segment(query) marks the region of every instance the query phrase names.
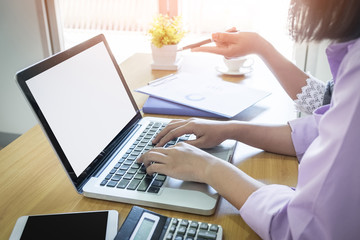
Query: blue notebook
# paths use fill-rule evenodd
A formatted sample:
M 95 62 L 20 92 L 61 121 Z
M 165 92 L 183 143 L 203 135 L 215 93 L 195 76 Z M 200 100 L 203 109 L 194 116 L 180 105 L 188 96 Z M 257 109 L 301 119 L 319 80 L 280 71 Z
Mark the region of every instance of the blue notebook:
M 224 118 L 224 116 L 222 116 L 212 113 L 204 111 L 194 108 L 179 104 L 172 102 L 149 96 L 143 107 L 143 113 L 156 114 L 177 115 L 181 115 L 199 117 L 207 117 Z

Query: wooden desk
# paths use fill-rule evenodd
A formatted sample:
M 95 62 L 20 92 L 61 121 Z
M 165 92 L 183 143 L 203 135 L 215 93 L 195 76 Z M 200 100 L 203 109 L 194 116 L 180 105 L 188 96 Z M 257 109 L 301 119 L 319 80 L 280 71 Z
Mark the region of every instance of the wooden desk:
M 119 225 L 123 223 L 132 206 L 133 205 L 87 198 L 77 194 L 41 129 L 38 125 L 37 125 L 0 151 L 0 239 L 8 239 L 18 217 L 24 215 L 96 210 L 113 209 L 119 211 Z M 257 61 L 251 77 L 226 77 L 222 79 L 242 84 L 257 86 L 270 90 L 273 94 L 235 117 L 240 120 L 283 123 L 296 116 L 292 103 L 262 62 Z M 250 175 L 267 183 L 277 183 L 295 186 L 297 182 L 297 159 L 290 157 L 268 153 L 239 143 L 234 156 L 233 163 Z M 224 239 L 260 239 L 257 235 L 252 231 L 242 219 L 235 208 L 221 197 L 216 212 L 211 216 L 202 216 L 153 208 L 149 209 L 168 216 L 220 224 L 224 229 Z M 151 56 L 147 54 L 136 54 L 124 62 L 120 66 L 129 85 L 132 90 L 145 84 L 150 80 L 171 73 L 166 71 L 150 71 Z M 192 54 L 185 57 L 181 71 L 201 71 L 205 74 L 218 74 L 214 68 L 221 60 L 220 56 L 205 54 Z M 134 92 L 135 99 L 140 107 L 148 96 Z

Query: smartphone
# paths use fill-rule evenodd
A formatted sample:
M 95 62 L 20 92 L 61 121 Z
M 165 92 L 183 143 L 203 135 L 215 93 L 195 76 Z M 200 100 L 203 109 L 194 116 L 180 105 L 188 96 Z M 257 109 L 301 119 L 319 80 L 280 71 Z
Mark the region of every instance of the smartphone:
M 98 239 L 111 240 L 115 238 L 118 228 L 118 212 L 115 210 L 108 210 L 104 211 L 77 212 L 42 215 L 37 215 L 23 216 L 18 219 L 16 223 L 9 239 L 11 240 L 46 239 Z

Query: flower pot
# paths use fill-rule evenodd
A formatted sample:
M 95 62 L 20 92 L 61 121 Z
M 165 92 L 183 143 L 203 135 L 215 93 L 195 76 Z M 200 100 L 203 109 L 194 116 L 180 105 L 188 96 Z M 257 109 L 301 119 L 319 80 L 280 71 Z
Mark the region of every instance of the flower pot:
M 153 60 L 152 69 L 167 70 L 177 70 L 179 66 L 179 62 L 178 51 L 177 53 L 178 46 L 176 45 L 166 45 L 160 48 L 157 47 L 152 44 L 151 46 L 152 52 L 152 56 Z

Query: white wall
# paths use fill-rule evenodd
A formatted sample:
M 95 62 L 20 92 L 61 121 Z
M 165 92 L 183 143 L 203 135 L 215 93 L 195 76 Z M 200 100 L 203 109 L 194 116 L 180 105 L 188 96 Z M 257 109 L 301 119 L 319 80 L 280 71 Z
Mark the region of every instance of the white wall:
M 312 43 L 309 45 L 308 52 L 306 67 L 306 70 L 319 79 L 325 81 L 332 79 L 332 77 L 331 73 L 326 54 L 326 51 L 325 53 L 327 46 L 331 43 L 328 41 L 323 41 L 319 43 Z
M 306 72 L 308 72 L 320 80 L 325 81 L 332 79 L 331 73 L 326 54 L 326 49 L 329 44 L 329 41 L 323 41 L 319 43 L 314 42 L 309 44 L 304 44 L 306 43 L 300 45 L 296 44 L 294 49 L 295 59 L 296 65 L 302 69 Z
M 0 143 L 5 133 L 16 134 L 21 134 L 25 132 L 35 125 L 37 121 L 34 116 L 16 84 L 14 76 L 16 72 L 50 55 L 49 45 L 46 28 L 46 18 L 44 17 L 43 4 L 43 0 L 0 0 L 0 94 Z

